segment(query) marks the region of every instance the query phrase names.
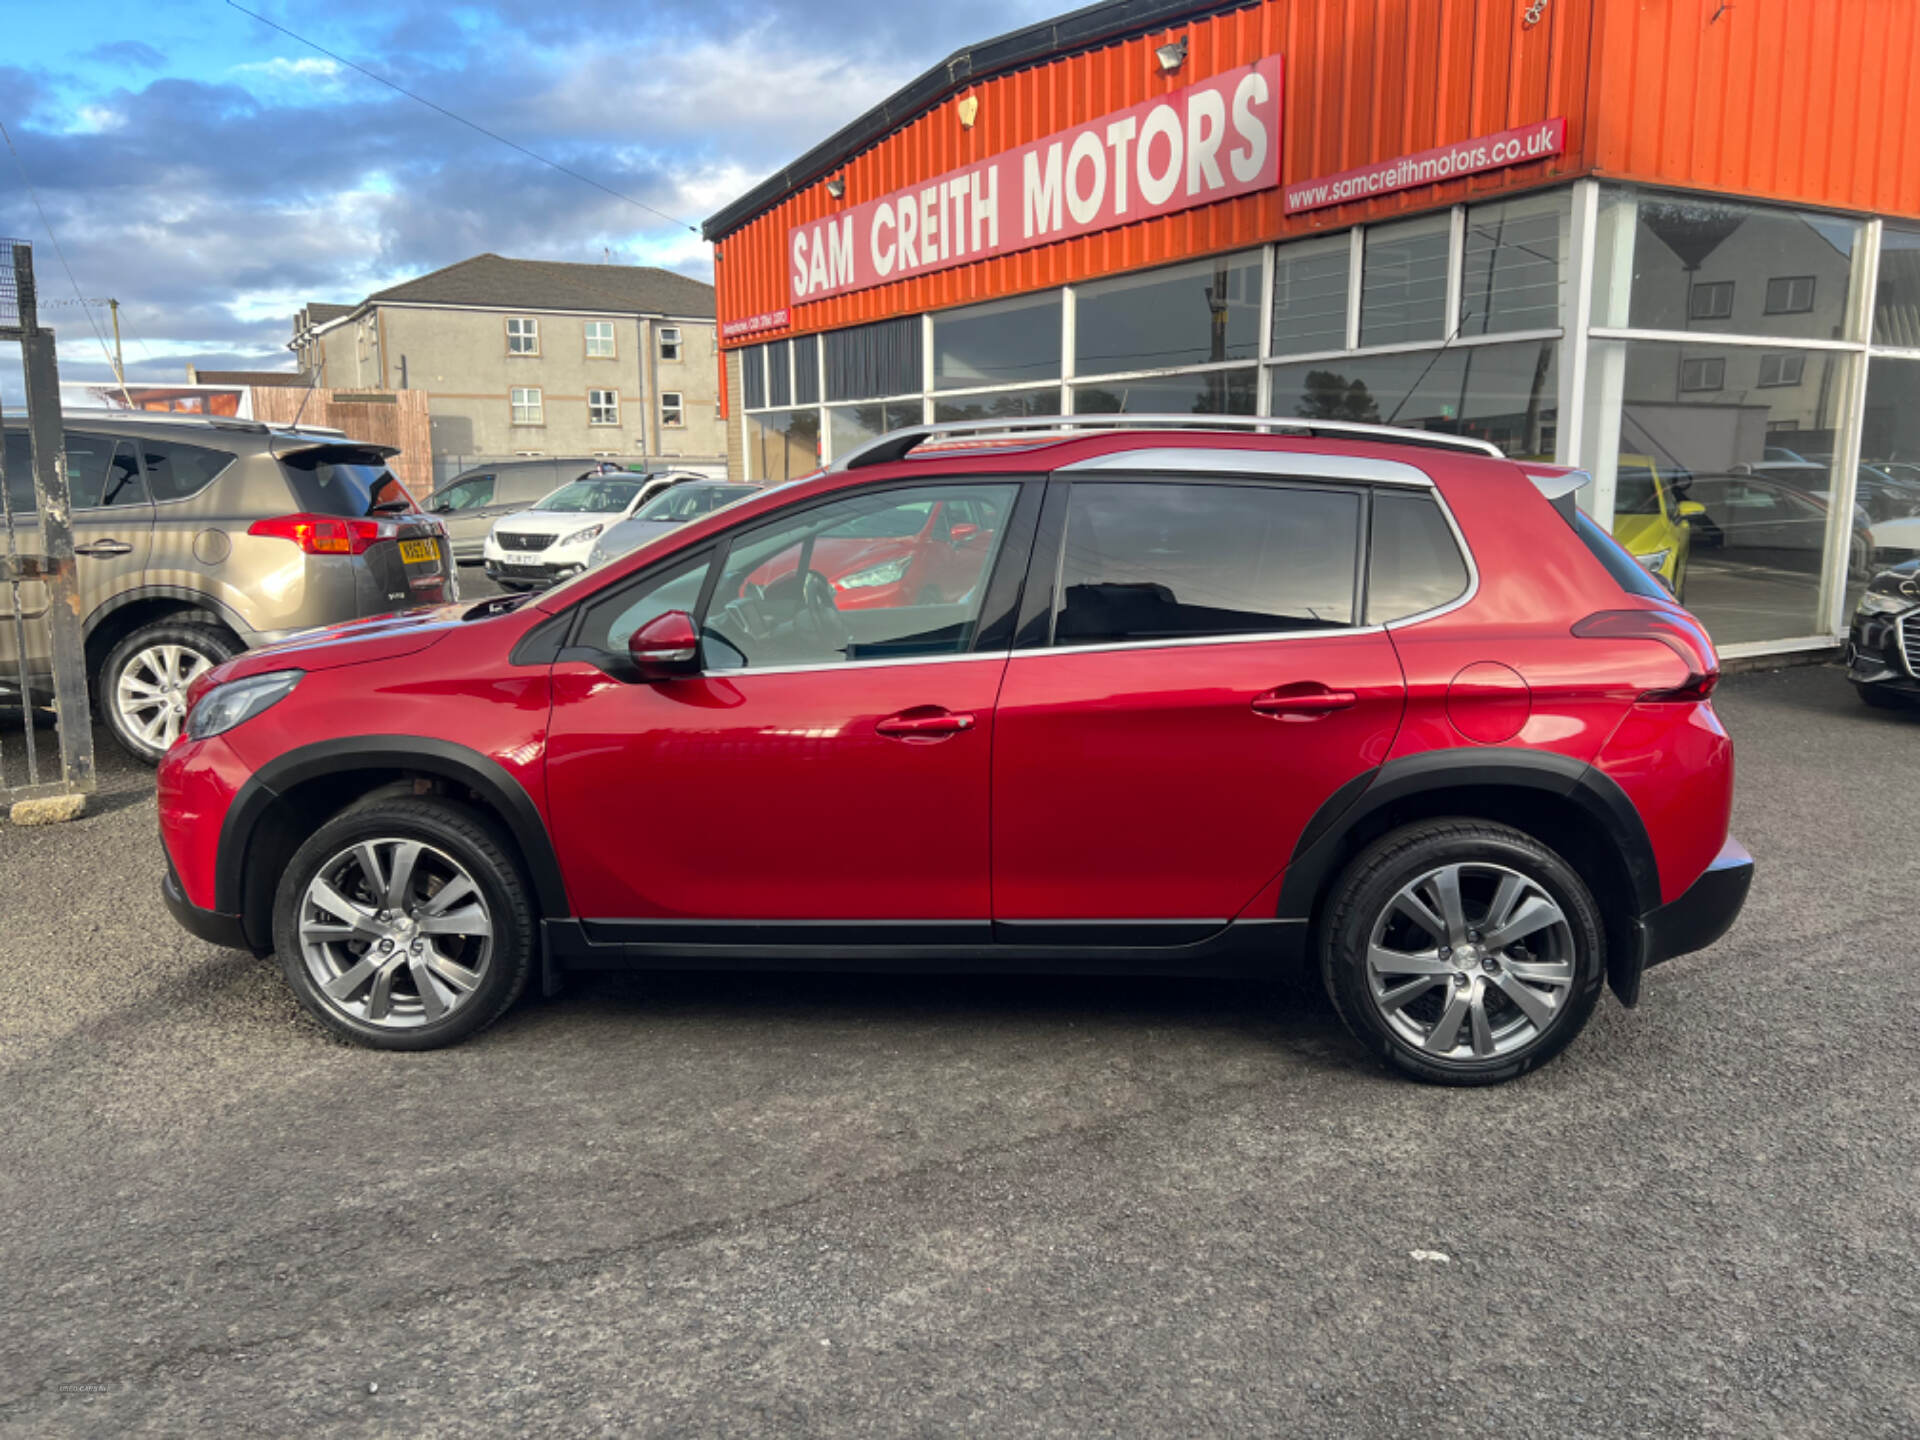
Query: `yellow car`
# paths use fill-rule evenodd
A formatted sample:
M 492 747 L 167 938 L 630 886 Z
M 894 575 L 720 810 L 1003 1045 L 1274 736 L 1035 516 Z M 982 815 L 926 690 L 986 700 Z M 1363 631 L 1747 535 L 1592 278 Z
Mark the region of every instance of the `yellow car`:
M 1683 594 L 1691 536 L 1689 521 L 1707 512 L 1699 502 L 1680 500 L 1673 491 L 1672 478 L 1649 456 L 1622 453 L 1618 459 L 1613 537 L 1648 571 L 1661 579 L 1678 599 Z

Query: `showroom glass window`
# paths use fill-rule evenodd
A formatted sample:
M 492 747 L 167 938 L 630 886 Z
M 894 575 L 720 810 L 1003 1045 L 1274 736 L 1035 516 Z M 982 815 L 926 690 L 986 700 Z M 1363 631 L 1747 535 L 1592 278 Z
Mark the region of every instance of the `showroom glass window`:
M 1273 484 L 1078 481 L 1070 491 L 1054 630 L 1055 645 L 1161 641 L 1345 627 L 1353 622 L 1362 498 L 1355 492 Z
M 1555 192 L 1469 208 L 1465 217 L 1459 334 L 1466 336 L 1558 328 L 1561 323 L 1562 285 L 1566 267 L 1570 206 L 1566 192 Z
M 1252 367 L 1241 370 L 1203 372 L 1195 375 L 1107 381 L 1075 387 L 1073 408 L 1076 414 L 1119 413 L 1152 414 L 1254 414 L 1257 402 L 1257 377 Z
M 842 456 L 861 444 L 894 430 L 922 423 L 922 402 L 917 398 L 912 400 L 832 407 L 828 410 L 832 455 Z
M 818 409 L 808 408 L 750 415 L 746 417 L 749 474 L 760 483 L 778 483 L 812 473 L 820 467 L 820 430 Z
M 1168 267 L 1084 284 L 1075 290 L 1075 375 L 1089 376 L 1252 359 L 1259 353 L 1261 260 L 1256 252 Z
M 1445 213 L 1430 218 L 1368 227 L 1363 236 L 1360 343 L 1364 347 L 1445 339 L 1451 220 Z
M 1274 268 L 1271 352 L 1276 355 L 1304 354 L 1347 349 L 1347 316 L 1352 247 L 1350 236 L 1344 233 L 1277 247 Z
M 949 390 L 1059 379 L 1061 371 L 1062 296 L 1058 289 L 939 313 L 932 316 L 934 389 Z

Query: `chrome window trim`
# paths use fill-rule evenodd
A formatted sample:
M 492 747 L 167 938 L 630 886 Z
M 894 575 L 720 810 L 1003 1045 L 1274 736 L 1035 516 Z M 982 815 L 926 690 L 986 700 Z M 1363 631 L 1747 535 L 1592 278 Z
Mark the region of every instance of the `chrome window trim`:
M 1216 449 L 1166 447 L 1153 449 L 1115 451 L 1062 465 L 1055 473 L 1076 474 L 1083 472 L 1128 471 L 1163 473 L 1273 476 L 1309 481 L 1381 483 L 1435 489 L 1433 479 L 1415 466 L 1402 462 L 1324 452 L 1224 448 Z
M 704 668 L 698 673 L 702 679 L 730 679 L 737 676 L 750 676 L 856 670 L 871 668 L 950 663 L 965 661 L 1005 661 L 1012 652 L 1009 648 L 988 651 L 968 651 L 955 653 L 821 662 L 776 666 L 747 666 L 717 669 Z
M 1066 655 L 1234 644 L 1337 638 L 1384 633 L 1388 627 L 1379 624 L 1311 629 L 1293 629 L 1252 633 L 1239 633 L 1164 639 L 1113 641 L 1081 645 L 1038 647 L 1013 651 L 1012 659 L 1016 660 Z

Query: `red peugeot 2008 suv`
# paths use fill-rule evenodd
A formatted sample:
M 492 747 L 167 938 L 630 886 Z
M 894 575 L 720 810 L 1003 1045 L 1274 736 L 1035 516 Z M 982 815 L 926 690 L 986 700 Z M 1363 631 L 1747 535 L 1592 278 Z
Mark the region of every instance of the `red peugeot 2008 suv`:
M 159 772 L 168 904 L 194 934 L 278 957 L 302 1004 L 336 1032 L 376 1047 L 423 1048 L 463 1039 L 498 1018 L 526 988 L 579 968 L 756 966 L 1222 973 L 1311 960 L 1350 1029 L 1378 1055 L 1424 1081 L 1483 1084 L 1527 1071 L 1574 1039 L 1606 986 L 1634 1005 L 1646 967 L 1717 940 L 1743 904 L 1753 863 L 1728 834 L 1733 756 L 1709 701 L 1719 663 L 1702 627 L 1572 504 L 1578 473 L 1515 463 L 1479 441 L 1361 426 L 1116 418 L 1092 429 L 961 436 L 929 426 L 881 438 L 817 475 L 729 508 L 549 591 L 340 627 L 230 661 L 197 685 L 185 733 Z

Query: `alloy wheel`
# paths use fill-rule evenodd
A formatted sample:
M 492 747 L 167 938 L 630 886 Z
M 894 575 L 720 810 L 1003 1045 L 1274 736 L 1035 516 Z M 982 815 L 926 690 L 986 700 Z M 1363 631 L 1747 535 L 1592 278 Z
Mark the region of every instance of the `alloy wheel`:
M 1471 1063 L 1511 1055 L 1545 1037 L 1566 1011 L 1576 974 L 1573 934 L 1560 903 L 1537 881 L 1507 866 L 1467 861 L 1428 869 L 1401 887 L 1387 902 L 1371 927 L 1366 962 L 1367 991 L 1381 1019 L 1404 1042 L 1427 1057 Z
M 177 739 L 185 717 L 187 691 L 192 682 L 216 663 L 211 657 L 176 643 L 157 643 L 135 653 L 121 671 L 116 683 L 114 702 L 125 730 L 144 744 L 164 752 Z
M 488 901 L 468 870 L 444 851 L 418 840 L 397 837 L 363 840 L 338 852 L 319 868 L 303 894 L 297 919 L 301 956 L 316 987 L 328 1003 L 355 1021 L 384 1028 L 411 1029 L 442 1021 L 468 1003 L 483 981 L 493 957 L 493 923 Z

